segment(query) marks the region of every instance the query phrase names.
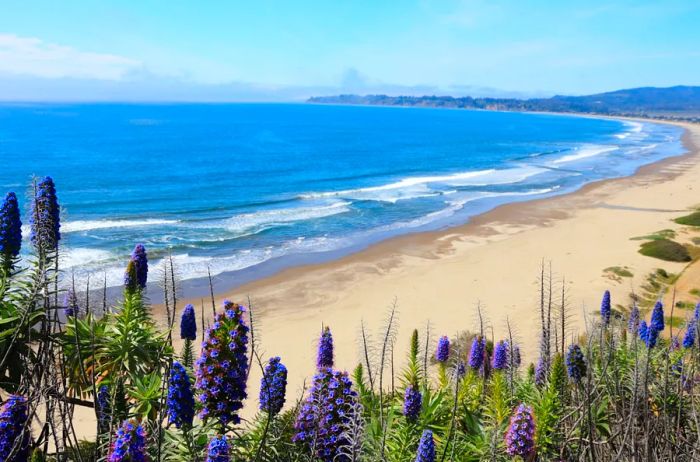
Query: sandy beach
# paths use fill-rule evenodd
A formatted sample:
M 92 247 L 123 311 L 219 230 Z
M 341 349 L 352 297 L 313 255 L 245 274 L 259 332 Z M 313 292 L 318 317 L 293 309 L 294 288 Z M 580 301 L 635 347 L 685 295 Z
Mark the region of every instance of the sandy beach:
M 439 336 L 478 330 L 476 306 L 480 306 L 488 327 L 488 335 L 498 339 L 506 336 L 506 319 L 510 321 L 527 363 L 536 360 L 539 330 L 539 274 L 541 263 L 551 264 L 557 281 L 565 278 L 571 315 L 571 336 L 585 330 L 585 314 L 597 311 L 604 289 L 610 289 L 614 304 L 629 305 L 631 290 L 637 290 L 649 273 L 659 268 L 675 273 L 685 270 L 678 284 L 687 291 L 677 297 L 689 299 L 686 292 L 700 286 L 698 266 L 666 262 L 638 254 L 640 241 L 630 239 L 668 228 L 680 231 L 676 239 L 683 243 L 700 234 L 671 221 L 700 203 L 697 181 L 700 176 L 700 126 L 685 125 L 684 142 L 690 153 L 641 168 L 634 176 L 589 184 L 577 192 L 559 197 L 502 206 L 475 218 L 465 225 L 440 232 L 408 235 L 386 241 L 361 252 L 330 263 L 288 269 L 272 277 L 247 284 L 230 293 L 216 294 L 217 309 L 225 299 L 246 303 L 249 296 L 252 301 L 258 350 L 262 358 L 279 355 L 289 370 L 289 396 L 293 397 L 314 372 L 316 340 L 323 325 L 330 326 L 334 336 L 337 368 L 351 370 L 359 362 L 359 328 L 362 321 L 375 340 L 379 335 L 390 306 L 395 303 L 399 314 L 395 360 L 398 371 L 404 363 L 410 332 L 417 327 L 423 333 L 429 319 L 434 343 Z M 260 369 L 254 366 L 249 383 L 249 399 L 243 415 L 251 417 L 256 409 Z M 614 279 L 603 269 L 614 266 L 627 267 L 634 277 Z M 163 306 L 154 306 L 155 318 L 164 319 Z M 199 308 L 202 300 L 180 300 L 180 309 L 187 301 Z M 81 410 L 75 418 L 87 424 L 90 420 Z M 205 300 L 205 313 L 211 314 L 211 301 Z

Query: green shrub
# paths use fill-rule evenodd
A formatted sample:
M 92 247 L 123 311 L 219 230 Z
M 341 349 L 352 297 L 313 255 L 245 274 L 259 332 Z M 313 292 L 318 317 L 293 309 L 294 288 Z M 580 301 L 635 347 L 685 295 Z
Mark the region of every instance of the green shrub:
M 679 224 L 683 225 L 692 226 L 696 226 L 700 227 L 700 211 L 696 211 L 688 215 L 681 217 L 675 219 L 674 221 Z
M 678 262 L 686 262 L 691 261 L 691 257 L 687 249 L 682 245 L 674 241 L 666 239 L 658 239 L 642 244 L 639 252 L 643 255 L 667 261 Z

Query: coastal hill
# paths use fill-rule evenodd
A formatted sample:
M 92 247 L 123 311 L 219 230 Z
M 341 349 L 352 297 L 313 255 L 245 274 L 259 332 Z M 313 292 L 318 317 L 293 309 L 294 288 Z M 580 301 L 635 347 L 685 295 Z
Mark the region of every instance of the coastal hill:
M 667 88 L 648 87 L 629 89 L 584 96 L 567 96 L 559 95 L 548 98 L 522 99 L 508 98 L 486 98 L 434 96 L 341 95 L 313 97 L 308 100 L 309 103 L 432 107 L 497 110 L 566 112 L 649 117 L 666 119 L 700 121 L 700 86 L 676 86 Z

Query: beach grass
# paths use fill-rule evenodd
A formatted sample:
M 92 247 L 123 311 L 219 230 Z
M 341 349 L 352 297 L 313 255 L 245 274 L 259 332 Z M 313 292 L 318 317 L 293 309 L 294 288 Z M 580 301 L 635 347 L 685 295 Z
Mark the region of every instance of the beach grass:
M 634 276 L 627 266 L 613 266 L 604 269 L 604 272 L 621 278 L 630 278 Z
M 700 227 L 700 209 L 688 215 L 677 218 L 674 221 L 679 224 L 689 226 Z
M 643 255 L 667 261 L 676 262 L 690 262 L 692 258 L 687 248 L 681 244 L 666 238 L 660 238 L 643 243 L 640 247 L 639 252 Z
M 671 229 L 664 229 L 648 235 L 634 237 L 630 240 L 643 240 L 647 241 L 650 240 L 654 241 L 657 240 L 672 239 L 676 237 L 676 231 Z

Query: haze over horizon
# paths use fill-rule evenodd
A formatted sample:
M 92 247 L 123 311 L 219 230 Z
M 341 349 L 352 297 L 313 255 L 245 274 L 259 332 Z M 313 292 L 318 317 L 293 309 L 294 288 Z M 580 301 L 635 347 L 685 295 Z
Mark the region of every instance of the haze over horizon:
M 405 95 L 446 94 L 457 96 L 534 97 L 562 94 L 581 95 L 641 86 L 700 85 L 700 56 L 697 25 L 700 20 L 700 3 L 684 0 L 666 2 L 640 1 L 590 2 L 584 6 L 553 5 L 548 2 L 457 0 L 439 2 L 416 0 L 399 5 L 364 2 L 323 4 L 310 1 L 292 3 L 258 2 L 254 5 L 221 3 L 199 5 L 158 1 L 149 3 L 69 1 L 57 11 L 49 1 L 43 0 L 30 4 L 8 1 L 0 18 L 0 101 L 301 101 L 308 97 L 346 93 Z

